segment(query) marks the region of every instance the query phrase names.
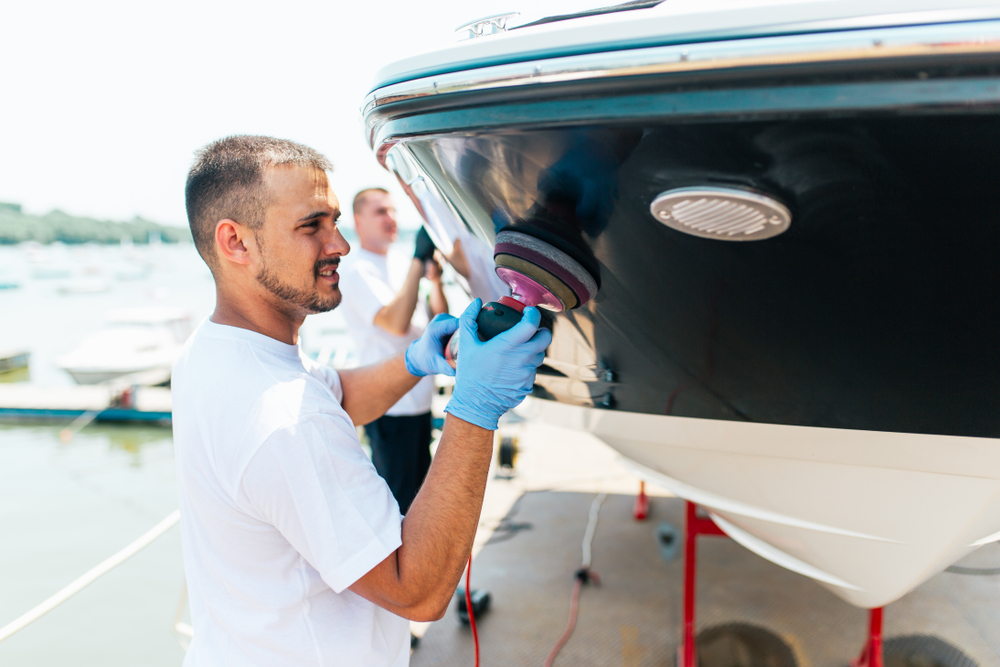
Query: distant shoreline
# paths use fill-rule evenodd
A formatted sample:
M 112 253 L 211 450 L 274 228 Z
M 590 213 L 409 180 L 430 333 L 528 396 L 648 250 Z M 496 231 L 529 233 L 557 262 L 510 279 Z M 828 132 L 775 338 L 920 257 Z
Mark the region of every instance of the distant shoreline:
M 95 243 L 102 244 L 116 244 L 129 241 L 136 244 L 146 244 L 151 241 L 169 243 L 192 242 L 189 228 L 164 225 L 137 217 L 128 222 L 105 221 L 75 216 L 56 210 L 43 215 L 33 215 L 24 212 L 20 204 L 0 202 L 0 245 L 10 245 L 32 241 L 43 244 L 58 242 L 69 244 Z

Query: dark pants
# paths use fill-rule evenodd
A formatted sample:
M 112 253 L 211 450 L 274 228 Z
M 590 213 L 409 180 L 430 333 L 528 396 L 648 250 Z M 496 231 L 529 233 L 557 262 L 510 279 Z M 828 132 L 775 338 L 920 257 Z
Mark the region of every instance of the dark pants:
M 422 483 L 429 467 L 431 459 L 429 446 L 431 442 L 431 412 L 410 416 L 384 416 L 365 426 L 371 445 L 373 462 L 378 473 L 387 483 L 398 503 L 401 513 L 406 514 Z

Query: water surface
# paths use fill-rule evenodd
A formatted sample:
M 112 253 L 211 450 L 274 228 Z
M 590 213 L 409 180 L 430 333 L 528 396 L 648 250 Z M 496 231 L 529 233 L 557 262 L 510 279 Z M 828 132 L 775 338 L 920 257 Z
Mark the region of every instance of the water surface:
M 0 626 L 7 624 L 134 540 L 175 509 L 177 502 L 171 430 L 163 427 L 91 424 L 66 445 L 57 437 L 65 424 L 0 424 Z M 191 245 L 154 247 L 82 246 L 0 247 L 0 264 L 8 281 L 13 277 L 21 287 L 0 290 L 0 349 L 29 349 L 32 361 L 25 381 L 44 386 L 72 386 L 72 378 L 54 365 L 57 356 L 73 349 L 85 335 L 103 327 L 105 312 L 117 308 L 153 305 L 178 306 L 189 310 L 195 323 L 207 316 L 214 304 L 214 287 L 210 275 Z M 37 622 L 0 645 L 0 663 L 6 667 L 46 665 L 102 666 L 179 665 L 184 653 L 171 631 L 184 582 L 178 528 L 174 528 L 146 549 Z

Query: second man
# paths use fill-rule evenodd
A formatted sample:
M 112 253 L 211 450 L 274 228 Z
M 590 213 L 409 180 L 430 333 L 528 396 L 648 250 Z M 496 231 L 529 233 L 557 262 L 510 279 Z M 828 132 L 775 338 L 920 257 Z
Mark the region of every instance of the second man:
M 449 311 L 441 283 L 442 268 L 433 258 L 433 247 L 424 233 L 419 235 L 415 256 L 409 261 L 389 248 L 398 238 L 395 206 L 388 192 L 379 188 L 361 190 L 353 200 L 353 217 L 361 247 L 352 252 L 353 261 L 340 272 L 344 297 L 341 309 L 356 346 L 361 366 L 373 363 L 405 350 L 410 343 L 420 337 L 431 317 Z M 402 514 L 406 514 L 429 468 L 432 419 L 430 410 L 435 388 L 432 376 L 426 376 L 381 418 L 364 426 L 372 448 L 372 459 L 378 473 L 384 478 L 397 501 Z M 420 280 L 425 277 L 431 286 L 427 301 L 420 300 Z

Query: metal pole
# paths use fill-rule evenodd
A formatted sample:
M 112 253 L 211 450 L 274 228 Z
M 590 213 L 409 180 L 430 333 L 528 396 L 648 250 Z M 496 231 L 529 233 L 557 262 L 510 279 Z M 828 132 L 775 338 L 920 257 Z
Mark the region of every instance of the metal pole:
M 684 564 L 685 568 L 682 652 L 680 658 L 680 667 L 695 667 L 694 625 L 695 613 L 696 557 L 696 542 L 697 538 L 695 504 L 686 500 L 685 541 Z

